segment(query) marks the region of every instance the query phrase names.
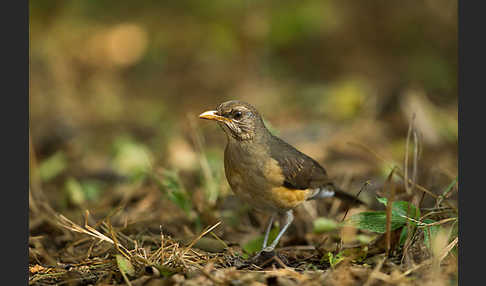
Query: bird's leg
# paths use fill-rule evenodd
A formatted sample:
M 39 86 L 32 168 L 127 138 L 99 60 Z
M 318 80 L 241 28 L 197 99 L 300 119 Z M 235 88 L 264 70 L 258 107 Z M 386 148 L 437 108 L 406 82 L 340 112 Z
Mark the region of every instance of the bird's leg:
M 286 212 L 286 214 L 287 216 L 285 225 L 283 227 L 275 239 L 270 246 L 264 248 L 263 251 L 270 252 L 268 251 L 273 251 L 273 250 L 277 245 L 280 239 L 283 235 L 292 222 L 294 218 L 292 209 Z
M 275 216 L 275 214 L 272 214 L 269 220 L 268 227 L 267 225 L 266 232 L 264 238 L 262 249 L 266 247 L 267 245 L 268 240 L 271 229 Z

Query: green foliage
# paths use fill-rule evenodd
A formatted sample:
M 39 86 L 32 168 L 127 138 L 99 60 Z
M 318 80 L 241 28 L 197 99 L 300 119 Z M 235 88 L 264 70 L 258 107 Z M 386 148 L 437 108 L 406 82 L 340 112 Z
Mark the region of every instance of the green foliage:
M 65 155 L 63 151 L 58 151 L 45 160 L 41 162 L 39 166 L 39 170 L 40 178 L 45 182 L 49 181 L 54 178 L 60 174 L 66 169 L 67 165 L 67 160 Z
M 72 178 L 68 178 L 65 183 L 65 188 L 68 201 L 73 204 L 79 206 L 85 203 L 86 199 L 86 198 L 85 194 L 81 185 L 76 179 Z
M 392 213 L 395 213 L 400 216 L 408 216 L 417 219 L 420 217 L 420 210 L 413 205 L 408 202 L 404 201 L 394 201 L 392 205 Z M 386 206 L 387 202 L 387 198 L 381 198 L 377 197 L 377 200 L 381 203 Z
M 331 5 L 327 5 L 330 1 L 308 1 L 299 5 L 279 5 L 272 14 L 269 38 L 271 44 L 276 47 L 290 45 L 312 35 L 316 35 L 327 28 L 332 25 L 335 20 Z
M 386 230 L 386 211 L 371 211 L 369 212 L 364 212 L 354 215 L 348 219 L 349 223 L 354 224 L 357 228 L 374 232 L 380 233 L 384 233 Z M 391 230 L 397 229 L 401 227 L 405 224 L 406 220 L 400 217 L 392 215 L 391 224 Z
M 185 212 L 188 218 L 195 221 L 197 231 L 201 230 L 202 226 L 200 218 L 195 214 L 193 203 L 190 196 L 186 191 L 181 181 L 177 172 L 168 170 L 164 170 L 161 180 L 156 176 L 151 176 L 160 189 L 167 197 L 171 201 L 181 209 Z
M 351 79 L 336 83 L 327 88 L 323 94 L 320 105 L 320 109 L 329 117 L 338 120 L 354 119 L 360 112 L 363 104 L 368 95 L 368 89 L 365 83 L 361 80 L 351 80 Z
M 148 148 L 144 145 L 136 142 L 132 139 L 128 137 L 120 137 L 115 140 L 113 148 L 114 148 L 114 157 L 112 163 L 113 169 L 119 173 L 127 176 L 134 180 L 143 178 L 151 169 L 151 161 L 152 155 Z
M 399 245 L 402 246 L 405 244 L 408 234 L 408 229 L 405 225 L 405 227 L 403 227 L 401 232 L 400 234 L 399 241 Z
M 440 229 L 440 225 L 435 225 L 431 226 L 428 226 L 424 227 L 423 232 L 424 230 L 424 242 L 426 246 L 430 249 L 431 249 L 431 242 Z M 431 224 L 435 222 L 434 220 L 430 219 L 427 219 L 423 220 L 423 223 L 427 224 Z
M 186 115 L 196 118 L 199 113 L 227 99 L 245 99 L 263 111 L 264 116 L 282 118 L 277 127 L 283 131 L 290 128 L 296 132 L 301 147 L 331 164 L 343 162 L 343 170 L 355 170 L 354 176 L 379 178 L 381 163 L 361 164 L 360 160 L 338 160 L 366 154 L 353 149 L 339 148 L 337 158 L 321 141 L 334 136 L 366 143 L 370 150 L 386 157 L 383 176 L 390 174 L 390 163 L 402 163 L 405 150 L 404 132 L 387 132 L 406 129 L 410 113 L 416 109 L 405 104 L 411 89 L 417 89 L 433 103 L 415 121 L 423 153 L 430 155 L 427 160 L 420 160 L 419 176 L 425 183 L 430 172 L 421 173 L 437 164 L 437 157 L 451 173 L 457 170 L 457 50 L 457 1 L 405 1 L 399 5 L 384 1 L 335 1 L 325 0 L 291 1 L 222 0 L 208 1 L 30 1 L 29 10 L 31 46 L 30 61 L 30 111 L 33 150 L 40 160 L 33 173 L 40 176 L 41 188 L 32 188 L 32 195 L 42 188 L 55 210 L 69 217 L 75 214 L 57 208 L 65 198 L 75 212 L 86 209 L 92 210 L 99 219 L 108 210 L 118 208 L 121 192 L 129 190 L 123 215 L 120 219 L 130 224 L 127 234 L 147 251 L 147 257 L 158 258 L 159 234 L 150 237 L 135 230 L 153 229 L 153 221 L 143 219 L 142 203 L 166 216 L 168 211 L 155 200 L 138 200 L 153 190 L 142 178 L 154 175 L 150 163 L 155 157 L 158 168 L 170 165 L 168 146 L 176 134 L 190 141 L 192 131 L 187 125 Z M 180 173 L 168 172 L 158 177 L 163 203 L 173 205 L 198 223 L 194 205 L 204 206 L 205 216 L 225 219 L 225 225 L 241 224 L 240 215 L 245 209 L 225 203 L 218 207 L 221 186 L 228 188 L 222 166 L 224 134 L 210 123 L 201 122 L 198 127 L 204 136 L 202 150 L 190 145 L 191 152 L 215 150 L 214 154 L 206 154 L 212 176 L 205 175 L 195 166 Z M 67 259 L 86 248 L 87 244 L 65 243 L 48 243 L 64 232 L 35 222 L 30 229 L 31 235 L 44 237 L 32 251 L 45 250 L 41 257 L 58 257 L 63 252 Z M 74 268 L 104 279 L 107 284 L 123 283 L 118 275 L 105 275 L 116 269 L 112 263 L 89 263 L 90 259 L 108 258 L 112 248 L 95 249 L 91 256 Z M 427 246 L 443 225 L 423 226 L 437 221 L 436 216 L 417 224 L 403 217 L 399 203 L 391 218 L 402 232 L 401 241 L 407 236 L 407 222 L 418 235 L 424 230 Z M 110 179 L 99 181 L 79 180 L 77 175 L 84 172 L 94 174 L 101 169 L 110 169 L 131 180 L 120 188 Z M 70 284 L 73 277 L 52 271 L 30 275 L 33 283 L 40 275 L 46 277 L 39 284 Z M 314 232 L 323 233 L 341 225 L 318 219 L 314 224 Z M 167 261 L 153 261 L 163 277 L 179 271 L 167 267 Z M 341 258 L 350 256 L 344 252 L 325 257 L 334 266 L 343 266 Z M 363 224 L 368 228 L 385 225 L 386 214 L 374 213 L 379 219 Z M 412 271 L 407 277 L 423 285 L 418 277 L 425 277 L 426 267 Z M 366 232 L 367 236 L 360 234 L 356 238 L 365 244 L 379 235 Z M 187 282 L 195 282 L 199 275 L 184 267 Z M 231 233 L 235 227 L 224 229 L 225 237 L 239 242 L 240 238 Z M 178 221 L 168 221 L 164 229 L 178 229 Z M 227 262 L 224 255 L 215 260 L 215 268 Z M 203 190 L 205 196 L 190 196 L 193 189 Z M 121 256 L 121 273 L 129 273 Z M 456 188 L 452 182 L 443 195 Z M 104 188 L 109 185 L 112 192 L 103 195 Z M 426 138 L 436 132 L 436 142 Z M 34 200 L 31 211 L 34 219 L 36 215 Z M 106 149 L 111 146 L 114 152 L 112 158 Z M 261 248 L 262 236 L 254 249 Z M 417 106 L 424 106 L 425 100 L 419 100 Z M 133 137 L 120 137 L 121 131 Z M 275 135 L 279 132 L 267 124 Z M 438 185 L 444 177 L 438 176 Z M 408 270 L 401 265 L 400 272 Z
M 162 181 L 156 180 L 162 188 L 161 188 L 165 193 L 169 199 L 179 207 L 186 212 L 186 214 L 190 215 L 192 208 L 192 202 L 189 196 L 186 192 L 177 173 L 177 172 L 165 170 L 163 174 L 163 178 Z
M 444 192 L 444 194 L 449 192 L 456 184 L 458 179 L 457 175 L 454 180 L 450 183 Z
M 328 252 L 326 257 L 325 255 L 324 255 L 321 260 L 321 263 L 326 261 L 329 262 L 330 266 L 334 269 L 345 257 L 343 253 L 344 252 L 339 252 L 339 253 L 335 255 L 331 252 Z
M 83 205 L 86 201 L 93 201 L 99 198 L 101 194 L 103 185 L 99 182 L 94 180 L 79 181 L 74 178 L 70 177 L 65 181 L 65 192 L 67 200 L 71 203 L 75 205 L 79 206 Z
M 160 273 L 163 277 L 169 277 L 179 272 L 181 271 L 178 269 L 174 269 L 166 266 L 160 265 L 153 265 Z
M 347 223 L 349 223 L 355 226 L 360 229 L 366 230 L 378 233 L 385 233 L 386 229 L 386 211 L 370 211 L 368 212 L 362 212 L 354 215 L 347 219 Z M 391 230 L 395 230 L 406 225 L 407 223 L 408 212 L 410 207 L 410 218 L 417 219 L 420 215 L 420 211 L 414 206 L 408 202 L 402 201 L 397 201 L 392 203 Z M 378 201 L 386 205 L 387 201 L 386 198 L 377 198 Z M 412 225 L 416 224 L 415 222 L 411 221 Z
M 331 219 L 323 217 L 320 217 L 313 221 L 313 229 L 314 233 L 323 233 L 338 229 L 338 223 L 335 221 Z
M 252 240 L 251 240 L 242 246 L 243 249 L 246 253 L 251 254 L 255 253 L 261 250 L 262 248 L 264 238 L 264 234 L 263 234 Z M 278 235 L 279 229 L 278 227 L 275 227 L 271 229 L 269 236 L 268 243 L 270 244 L 276 237 Z
M 98 199 L 101 195 L 103 190 L 103 183 L 99 181 L 95 180 L 84 180 L 80 182 L 80 183 L 84 193 L 87 200 L 93 201 Z
M 222 171 L 224 167 L 223 166 L 223 160 L 222 155 L 220 150 L 216 151 L 208 151 L 204 153 L 206 157 L 210 171 L 210 173 L 207 177 L 202 174 L 202 179 L 204 182 L 205 198 L 207 202 L 212 207 L 216 202 L 220 194 L 220 186 L 219 182 L 223 179 L 223 175 Z
M 133 266 L 129 260 L 122 255 L 118 254 L 116 256 L 115 254 L 117 265 L 118 267 L 121 272 L 128 275 L 133 276 L 135 275 L 135 270 Z
M 367 235 L 363 234 L 358 234 L 356 237 L 357 240 L 362 244 L 368 244 L 373 241 L 374 237 L 372 236 Z
M 430 242 L 440 229 L 440 225 L 433 225 L 429 226 L 427 225 L 437 222 L 431 219 L 424 219 L 423 221 L 419 221 L 420 217 L 420 210 L 410 203 L 405 201 L 397 201 L 392 204 L 391 231 L 402 228 L 400 235 L 399 242 L 400 246 L 404 244 L 408 235 L 407 221 L 411 225 L 413 230 L 417 227 L 423 228 L 424 234 L 425 245 L 430 249 Z M 386 229 L 386 211 L 372 211 L 368 212 L 364 212 L 356 214 L 351 217 L 345 222 L 351 224 L 360 229 L 366 230 L 378 233 L 385 233 Z M 387 204 L 387 199 L 378 197 L 377 200 L 381 203 L 385 205 Z M 451 184 L 444 193 L 451 189 Z
M 441 195 L 442 198 L 451 191 L 454 186 L 456 185 L 458 178 L 457 176 L 453 181 L 449 184 Z

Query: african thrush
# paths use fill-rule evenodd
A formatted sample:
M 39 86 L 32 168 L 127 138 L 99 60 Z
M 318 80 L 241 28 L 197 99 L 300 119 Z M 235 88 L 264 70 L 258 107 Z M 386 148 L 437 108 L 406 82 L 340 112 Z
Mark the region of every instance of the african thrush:
M 361 203 L 361 201 L 352 195 L 338 189 L 329 178 L 325 169 L 313 159 L 299 151 L 281 139 L 271 134 L 266 127 L 258 111 L 250 104 L 236 100 L 225 102 L 219 105 L 216 110 L 204 112 L 198 117 L 217 121 L 227 136 L 227 144 L 225 149 L 224 158 L 225 175 L 233 191 L 238 197 L 252 206 L 272 214 L 265 234 L 262 249 L 266 251 L 272 251 L 294 219 L 293 210 L 297 206 L 307 200 L 319 198 L 337 197 L 353 203 Z M 269 233 L 275 218 L 280 214 L 286 214 L 286 222 L 273 242 L 267 247 Z

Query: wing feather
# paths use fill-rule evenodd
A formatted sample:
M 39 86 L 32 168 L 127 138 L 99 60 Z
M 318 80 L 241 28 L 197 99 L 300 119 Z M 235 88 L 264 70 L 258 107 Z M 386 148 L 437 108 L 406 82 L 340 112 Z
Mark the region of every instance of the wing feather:
M 326 170 L 317 162 L 313 159 L 299 151 L 289 144 L 277 137 L 273 137 L 271 152 L 272 158 L 276 160 L 281 168 L 285 179 L 283 185 L 288 188 L 298 189 L 302 190 L 311 188 L 312 189 L 324 186 L 330 183 Z

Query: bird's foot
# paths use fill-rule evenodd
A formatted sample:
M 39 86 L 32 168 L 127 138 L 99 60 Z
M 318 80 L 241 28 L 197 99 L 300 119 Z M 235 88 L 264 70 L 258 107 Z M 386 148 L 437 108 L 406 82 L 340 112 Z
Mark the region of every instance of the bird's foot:
M 256 265 L 260 267 L 267 267 L 271 265 L 274 265 L 279 268 L 286 268 L 288 263 L 288 261 L 286 257 L 275 251 L 273 247 L 266 247 L 263 249 L 250 259 L 250 263 Z
M 263 249 L 255 254 L 254 256 L 248 258 L 243 264 L 236 268 L 239 269 L 243 269 L 249 267 L 254 267 L 251 265 L 255 265 L 259 267 L 264 267 L 270 263 L 273 263 L 274 258 L 278 255 L 274 250 L 267 247 L 267 248 Z
M 260 251 L 260 253 L 264 252 L 268 253 L 275 252 L 274 249 L 274 247 L 270 246 L 268 246 L 264 248 Z
M 252 256 L 251 261 L 253 264 L 260 265 L 268 261 L 275 256 L 276 256 L 276 253 L 273 248 L 267 247 L 258 252 L 253 258 Z
M 274 247 L 265 247 L 253 257 L 250 259 L 250 263 L 253 264 L 257 265 L 260 267 L 266 267 L 270 265 L 275 265 L 280 268 L 285 268 L 288 262 L 287 258 L 274 250 Z

